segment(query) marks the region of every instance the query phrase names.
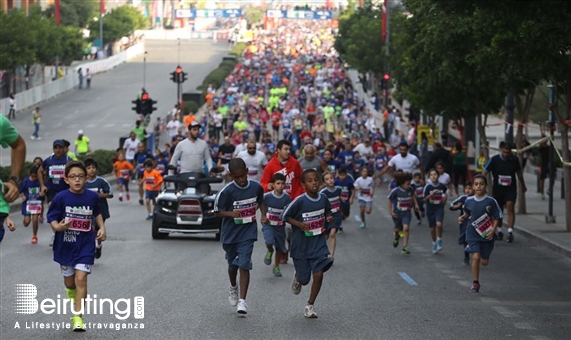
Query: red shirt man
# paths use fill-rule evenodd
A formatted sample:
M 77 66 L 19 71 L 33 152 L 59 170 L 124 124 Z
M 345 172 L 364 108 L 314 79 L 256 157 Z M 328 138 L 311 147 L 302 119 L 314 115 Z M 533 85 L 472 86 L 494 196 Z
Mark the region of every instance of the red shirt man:
M 265 168 L 260 182 L 265 192 L 273 190 L 271 180 L 274 174 L 279 172 L 286 176 L 286 182 L 284 191 L 289 194 L 292 200 L 303 193 L 303 189 L 300 182 L 302 171 L 302 169 L 298 161 L 290 155 L 291 145 L 289 141 L 285 140 L 280 140 L 277 145 L 276 153 L 268 163 Z

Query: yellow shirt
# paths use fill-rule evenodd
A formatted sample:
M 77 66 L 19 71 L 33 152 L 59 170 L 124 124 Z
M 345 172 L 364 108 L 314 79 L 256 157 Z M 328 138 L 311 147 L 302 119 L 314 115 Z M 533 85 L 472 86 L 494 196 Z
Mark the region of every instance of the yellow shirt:
M 239 131 L 241 132 L 246 130 L 247 128 L 247 124 L 245 122 L 241 121 L 236 121 L 234 124 L 234 128 Z
M 75 144 L 77 148 L 77 153 L 81 154 L 86 153 L 89 151 L 89 138 L 83 135 L 81 139 L 77 139 L 75 140 Z

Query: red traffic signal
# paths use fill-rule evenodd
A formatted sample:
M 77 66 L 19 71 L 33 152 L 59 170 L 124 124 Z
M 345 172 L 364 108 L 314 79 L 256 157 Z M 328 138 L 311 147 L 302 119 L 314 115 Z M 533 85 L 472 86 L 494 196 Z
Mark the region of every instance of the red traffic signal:
M 145 101 L 149 99 L 149 97 L 148 92 L 147 94 L 146 92 L 141 95 L 141 100 Z
M 177 66 L 176 70 L 174 71 L 178 74 L 182 73 L 182 68 L 179 66 Z
M 390 80 L 390 75 L 388 74 L 384 74 L 383 79 L 387 81 Z

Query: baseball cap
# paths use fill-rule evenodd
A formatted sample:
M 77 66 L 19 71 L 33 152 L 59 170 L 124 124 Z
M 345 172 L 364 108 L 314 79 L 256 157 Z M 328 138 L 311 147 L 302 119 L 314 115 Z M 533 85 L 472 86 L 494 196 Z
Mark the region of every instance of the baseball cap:
M 83 130 L 80 130 L 79 129 L 78 134 L 83 135 Z
M 63 142 L 65 147 L 69 147 L 71 144 L 70 142 L 64 139 L 62 139 Z
M 200 124 L 198 122 L 194 121 L 192 122 L 188 125 L 188 129 L 190 129 L 194 127 L 200 127 Z
M 59 139 L 55 140 L 54 139 L 53 146 L 54 147 L 58 146 L 63 147 L 65 146 L 65 142 L 63 140 Z

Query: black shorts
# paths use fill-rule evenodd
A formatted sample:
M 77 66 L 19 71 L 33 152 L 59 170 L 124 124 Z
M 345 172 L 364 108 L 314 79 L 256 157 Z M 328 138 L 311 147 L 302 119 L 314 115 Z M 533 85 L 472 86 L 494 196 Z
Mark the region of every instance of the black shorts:
M 549 169 L 548 165 L 546 166 L 541 166 L 539 167 L 539 171 L 540 179 L 544 180 L 548 178 L 549 176 Z
M 275 132 L 279 131 L 280 127 L 281 126 L 276 126 L 272 125 L 274 131 L 277 131 Z
M 497 187 L 493 189 L 493 197 L 497 202 L 502 210 L 505 206 L 507 202 L 512 202 L 515 204 L 517 197 L 517 189 L 515 188 L 503 189 L 505 188 L 497 188 Z
M 350 204 L 341 204 L 340 207 L 342 215 L 342 216 L 349 217 L 350 215 L 350 208 L 351 208 Z

